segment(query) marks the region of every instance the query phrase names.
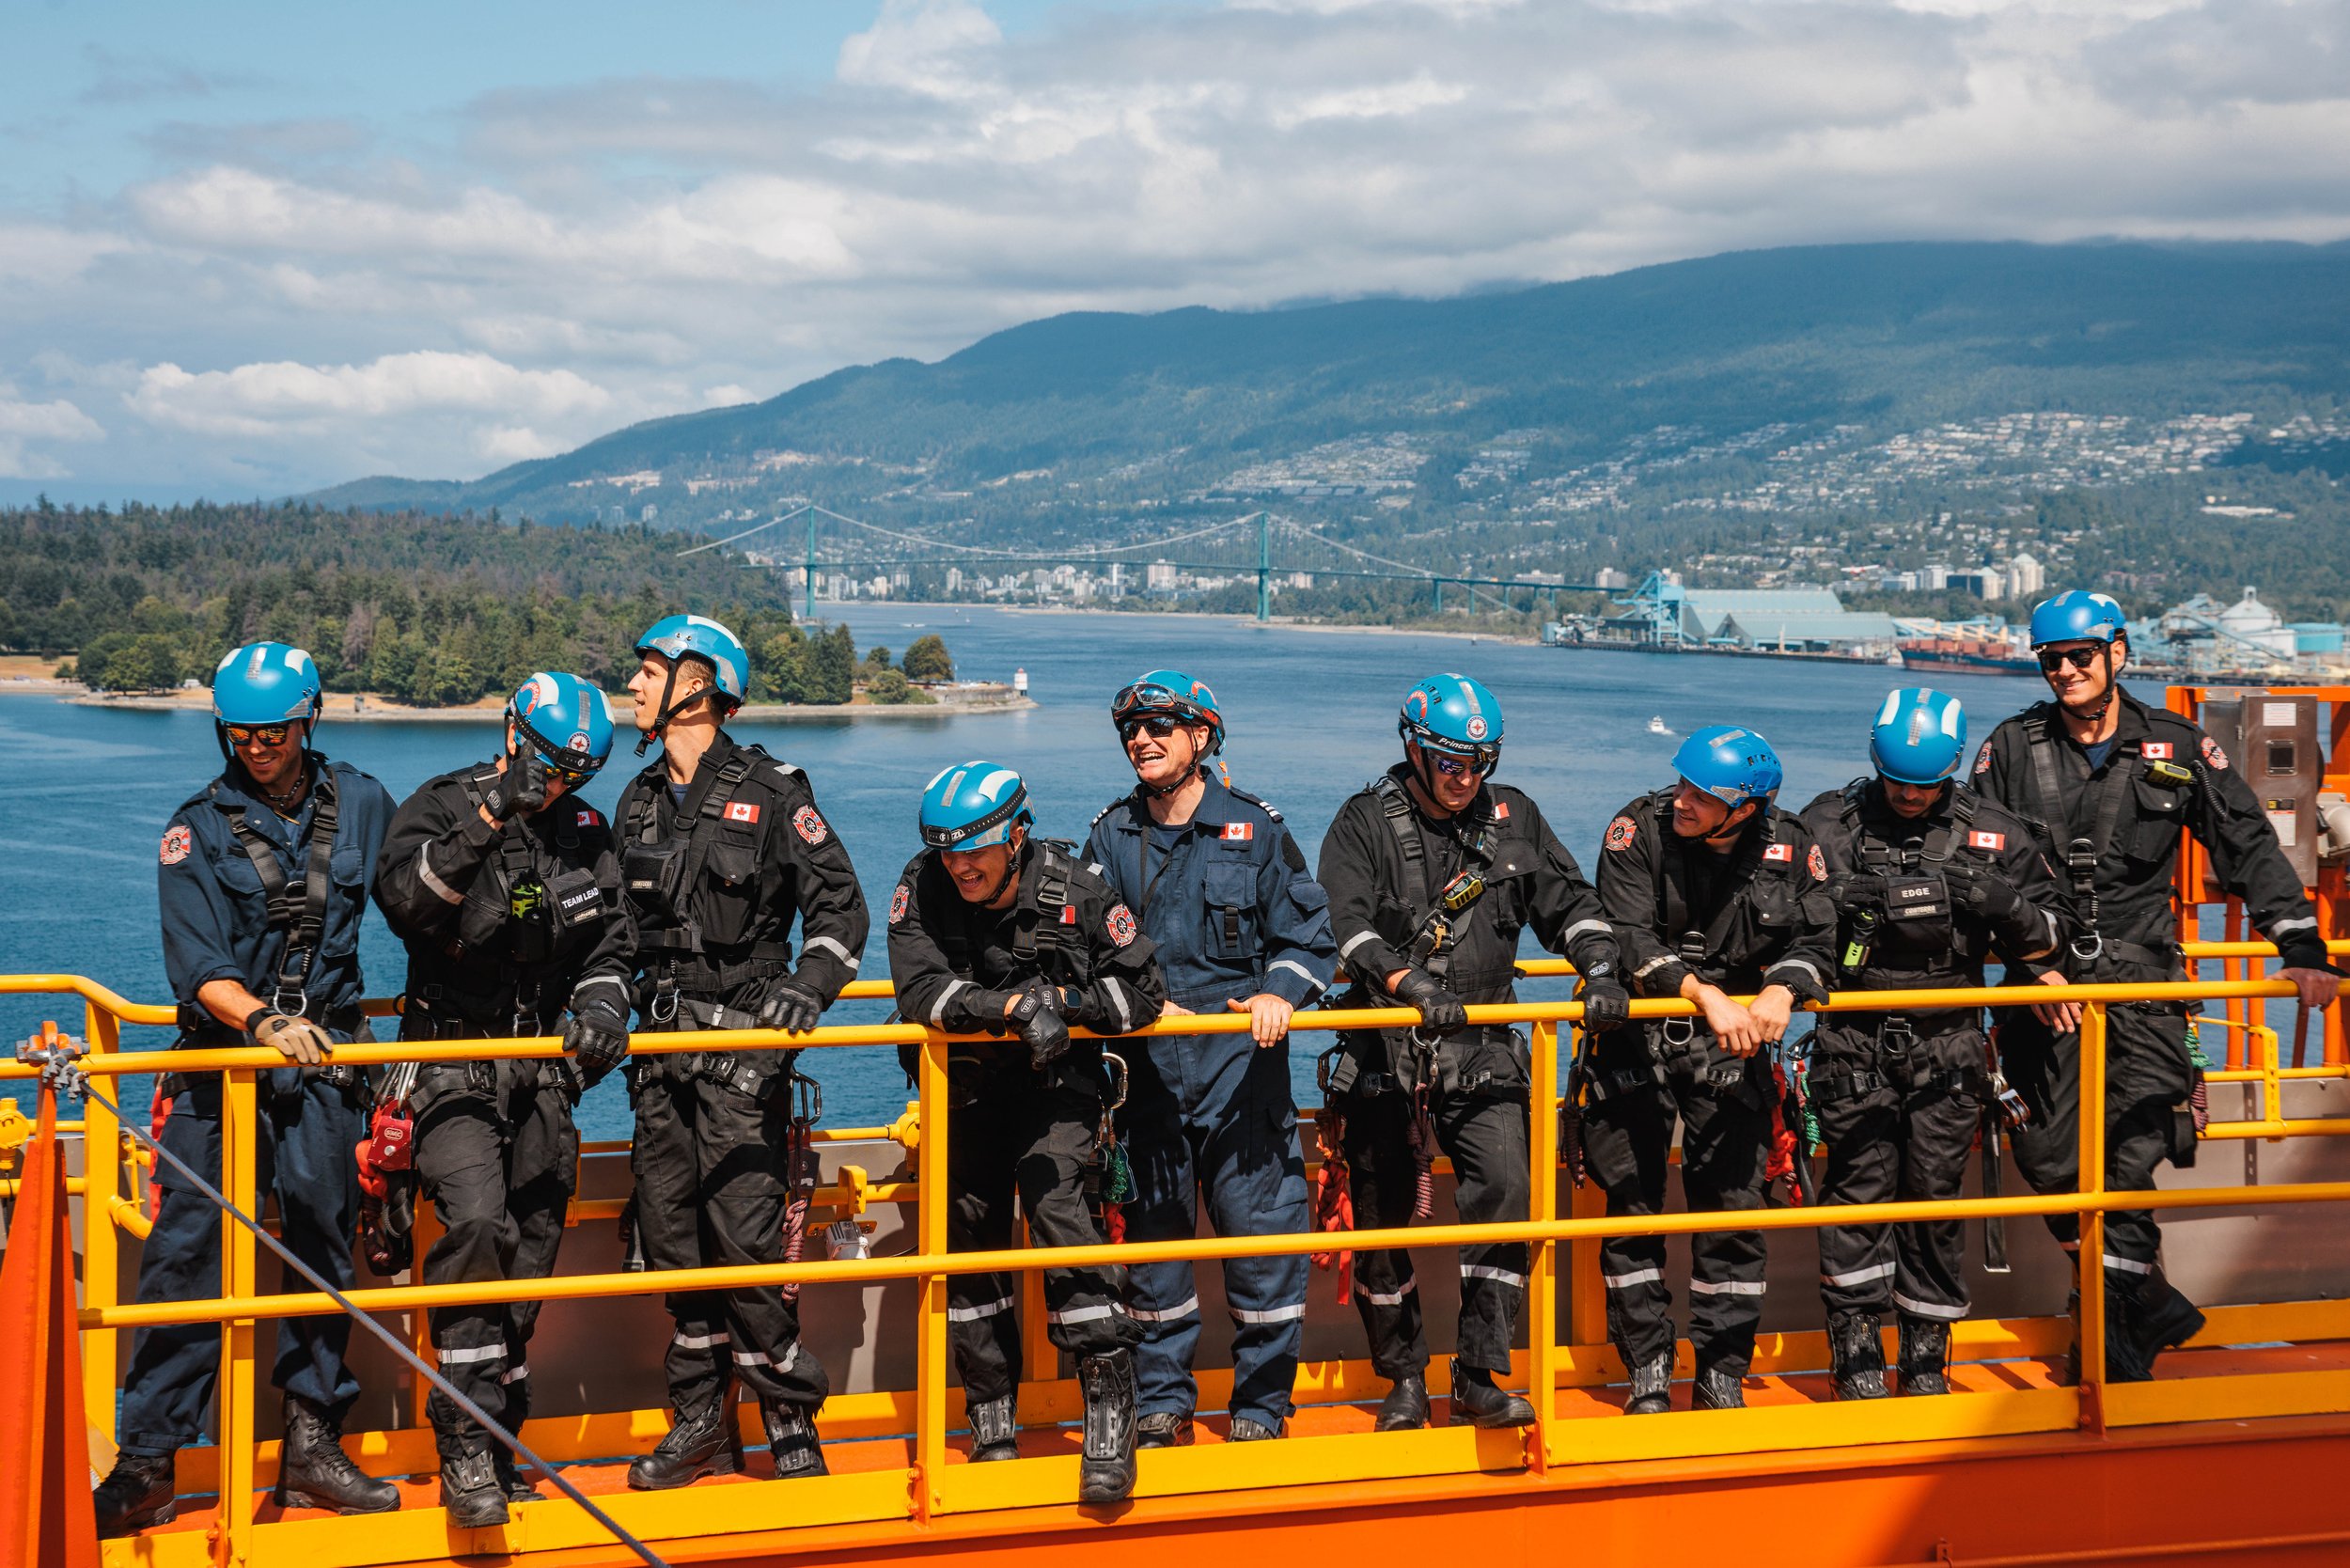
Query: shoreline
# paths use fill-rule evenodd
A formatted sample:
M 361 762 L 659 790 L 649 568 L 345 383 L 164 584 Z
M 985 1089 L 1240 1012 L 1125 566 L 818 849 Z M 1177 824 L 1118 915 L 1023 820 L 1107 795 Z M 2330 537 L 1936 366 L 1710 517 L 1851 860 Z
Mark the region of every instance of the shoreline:
M 1038 705 L 1023 694 L 1000 698 L 961 701 L 946 699 L 928 704 L 745 704 L 729 716 L 735 722 L 832 722 L 875 718 L 948 718 L 1029 711 Z M 432 723 L 478 723 L 495 720 L 505 710 L 502 702 L 492 698 L 456 707 L 423 709 L 371 700 L 362 709 L 353 694 L 329 693 L 324 700 L 324 716 L 345 722 Z M 14 690 L 28 695 L 61 697 L 68 704 L 87 709 L 147 713 L 210 712 L 210 695 L 202 691 L 127 697 L 91 695 L 77 682 L 53 682 L 45 691 L 0 683 L 0 691 Z M 616 726 L 625 729 L 633 722 L 630 703 L 606 698 Z

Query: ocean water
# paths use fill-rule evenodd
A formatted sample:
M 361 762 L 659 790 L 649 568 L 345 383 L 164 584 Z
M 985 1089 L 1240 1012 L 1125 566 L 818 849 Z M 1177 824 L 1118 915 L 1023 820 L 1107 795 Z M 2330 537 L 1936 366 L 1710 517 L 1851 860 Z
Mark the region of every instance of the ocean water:
M 1037 709 L 1010 714 L 738 726 L 736 733 L 807 769 L 827 815 L 852 854 L 877 919 L 862 973 L 887 975 L 881 915 L 903 864 L 919 847 L 914 822 L 920 788 L 942 765 L 977 757 L 1011 764 L 1026 777 L 1042 832 L 1081 840 L 1092 817 L 1133 782 L 1106 716 L 1111 692 L 1151 667 L 1179 666 L 1212 684 L 1227 716 L 1231 777 L 1282 810 L 1311 858 L 1336 806 L 1400 755 L 1394 724 L 1402 692 L 1428 673 L 1456 669 L 1488 684 L 1506 710 L 1504 777 L 1531 793 L 1587 870 L 1606 823 L 1628 799 L 1666 782 L 1679 739 L 1706 723 L 1745 723 L 1769 737 L 1788 768 L 1781 802 L 1794 808 L 1864 770 L 1868 724 L 1901 671 L 1866 665 L 1556 650 L 1456 637 L 1266 626 L 1197 617 L 1033 613 L 968 607 L 876 604 L 844 608 L 858 645 L 902 649 L 926 631 L 944 635 L 964 676 L 1005 681 L 1025 666 Z M 85 974 L 138 1001 L 164 1001 L 152 869 L 164 823 L 219 766 L 208 714 L 94 710 L 35 695 L 0 695 L 0 971 Z M 329 721 L 318 743 L 404 794 L 425 778 L 491 753 L 494 725 Z M 908 1096 L 892 1051 L 814 1052 L 801 1064 L 822 1080 L 829 1125 L 869 1125 L 891 1120 Z M 2037 680 L 1936 673 L 1928 681 L 1963 698 L 1976 736 L 2044 692 Z M 0 996 L 0 1041 L 20 1040 L 47 1017 L 78 1029 L 80 1006 L 55 997 Z M 379 918 L 370 921 L 362 953 L 372 995 L 400 989 L 401 949 Z M 626 1137 L 629 1108 L 615 1078 L 581 1107 L 587 1137 Z M 585 797 L 608 810 L 634 767 L 624 725 L 620 751 Z M 833 1022 L 880 1022 L 887 1004 L 847 1002 L 827 1016 Z M 130 1049 L 167 1046 L 168 1030 L 129 1029 Z M 1293 1051 L 1292 1075 L 1310 1093 L 1311 1047 Z M 146 1105 L 146 1083 L 123 1084 L 130 1106 Z

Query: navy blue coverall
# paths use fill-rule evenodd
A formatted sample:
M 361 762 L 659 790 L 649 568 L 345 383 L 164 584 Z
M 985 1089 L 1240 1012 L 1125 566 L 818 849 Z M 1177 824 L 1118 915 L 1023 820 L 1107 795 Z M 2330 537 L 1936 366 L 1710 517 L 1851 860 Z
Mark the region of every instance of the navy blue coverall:
M 1277 810 L 1203 773 L 1207 792 L 1186 825 L 1157 826 L 1139 789 L 1096 817 L 1085 852 L 1154 941 L 1171 1002 L 1197 1013 L 1228 1014 L 1228 1001 L 1268 992 L 1302 1008 L 1328 988 L 1337 965 L 1326 897 Z M 1129 1241 L 1187 1239 L 1196 1234 L 1200 1190 L 1219 1235 L 1292 1234 L 1312 1227 L 1286 1050 L 1260 1049 L 1246 1032 L 1150 1039 L 1136 1058 L 1122 1121 L 1136 1192 L 1124 1208 Z M 1227 1261 L 1223 1276 L 1234 1325 L 1231 1413 L 1278 1432 L 1289 1415 L 1306 1307 L 1308 1259 L 1297 1255 Z M 1194 1413 L 1198 1389 L 1191 1370 L 1201 1325 L 1192 1265 L 1182 1262 L 1137 1265 L 1131 1272 L 1130 1309 L 1147 1334 L 1136 1353 L 1139 1415 Z
M 216 980 L 234 980 L 267 1001 L 276 991 L 287 933 L 270 927 L 260 876 L 231 827 L 239 814 L 255 827 L 297 891 L 304 886 L 319 794 L 315 786 L 290 822 L 242 790 L 243 770 L 232 768 L 177 809 L 161 842 L 158 886 L 166 976 L 176 1000 L 196 1011 L 198 989 Z M 359 1200 L 353 1149 L 366 1133 L 365 1089 L 344 1090 L 291 1066 L 268 1072 L 258 1089 L 258 1192 L 275 1195 L 288 1247 L 338 1289 L 355 1284 L 352 1242 Z M 358 940 L 371 870 L 395 803 L 378 780 L 346 764 L 312 755 L 306 765 L 332 785 L 338 810 L 321 933 L 305 987 L 307 1015 L 344 1043 L 362 1027 Z M 196 1324 L 144 1327 L 134 1341 L 120 1413 L 121 1450 L 131 1454 L 162 1455 L 200 1441 L 218 1368 L 220 1339 L 216 1325 Z M 136 1297 L 140 1303 L 206 1298 L 219 1294 L 222 1219 L 209 1200 L 178 1184 L 167 1166 L 154 1174 L 163 1200 L 142 1257 Z M 344 1360 L 352 1325 L 346 1316 L 332 1314 L 279 1319 L 273 1384 L 340 1420 L 360 1389 Z M 207 1072 L 179 1081 L 163 1137 L 164 1147 L 216 1184 L 221 1180 L 221 1074 Z M 243 1033 L 206 1015 L 181 1043 L 207 1048 L 250 1043 Z

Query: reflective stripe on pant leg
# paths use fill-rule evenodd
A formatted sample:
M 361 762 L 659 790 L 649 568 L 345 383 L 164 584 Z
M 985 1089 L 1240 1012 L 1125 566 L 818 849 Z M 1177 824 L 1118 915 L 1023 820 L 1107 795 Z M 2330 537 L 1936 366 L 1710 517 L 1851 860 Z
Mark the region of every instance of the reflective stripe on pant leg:
M 1414 1168 L 1405 1132 L 1410 1111 L 1404 1096 L 1393 1093 L 1371 1097 L 1350 1097 L 1345 1102 L 1345 1148 L 1350 1169 L 1350 1191 L 1357 1229 L 1386 1229 L 1408 1225 L 1414 1198 Z M 1356 1251 L 1353 1259 L 1355 1299 L 1363 1323 L 1374 1372 L 1390 1381 L 1422 1372 L 1428 1360 L 1420 1301 L 1408 1250 Z
M 1768 1116 L 1730 1091 L 1717 1094 L 1688 1086 L 1682 1090 L 1684 1186 L 1691 1211 L 1747 1212 L 1762 1207 Z M 1712 1365 L 1743 1375 L 1750 1361 L 1765 1283 L 1766 1252 L 1761 1231 L 1735 1230 L 1704 1232 L 1692 1236 L 1691 1319 L 1693 1346 L 1701 1366 Z
M 1609 1217 L 1653 1215 L 1662 1211 L 1670 1124 L 1663 1113 L 1662 1090 L 1641 1089 L 1596 1102 L 1586 1107 L 1583 1133 L 1587 1166 L 1593 1180 L 1604 1189 Z M 1643 1364 L 1671 1351 L 1676 1334 L 1668 1317 L 1670 1295 L 1663 1278 L 1667 1242 L 1657 1234 L 1608 1237 L 1601 1245 L 1600 1269 L 1606 1294 L 1607 1334 L 1630 1364 Z
M 1890 1201 L 1898 1188 L 1902 1163 L 1900 1102 L 1890 1087 L 1840 1097 L 1819 1104 L 1816 1112 L 1828 1154 L 1818 1199 L 1822 1207 Z M 1826 1312 L 1856 1311 L 1880 1315 L 1887 1309 L 1897 1271 L 1898 1243 L 1891 1227 L 1881 1225 L 1825 1226 L 1816 1231 L 1824 1308 Z M 1825 1065 L 1843 1074 L 1868 1070 L 1867 1059 L 1847 1053 L 1828 1059 Z M 1812 1082 L 1821 1082 L 1823 1062 L 1815 1056 Z
M 1456 1208 L 1464 1224 L 1522 1222 L 1528 1214 L 1528 1134 L 1526 1102 L 1520 1098 L 1462 1097 L 1435 1107 L 1439 1143 L 1454 1166 Z M 1466 1364 L 1500 1374 L 1510 1371 L 1512 1340 L 1523 1306 L 1527 1251 L 1523 1242 L 1472 1246 L 1460 1250 L 1461 1303 L 1457 1353 Z
M 1202 1037 L 1203 1090 L 1189 1128 L 1206 1202 L 1217 1234 L 1229 1236 L 1296 1233 L 1312 1230 L 1310 1202 L 1284 1052 L 1260 1050 L 1246 1035 Z M 1278 1430 L 1291 1415 L 1307 1302 L 1310 1262 L 1303 1255 L 1227 1259 L 1220 1267 L 1233 1325 L 1231 1413 Z M 1215 1042 L 1213 1057 L 1206 1053 L 1206 1041 Z
M 1188 1240 L 1198 1232 L 1196 1197 L 1198 1175 L 1177 1097 L 1183 1080 L 1183 1058 L 1186 1038 L 1150 1039 L 1139 1052 L 1128 1052 L 1134 1066 L 1128 1100 L 1120 1114 L 1135 1192 L 1121 1206 L 1127 1241 Z M 1187 1261 L 1136 1265 L 1129 1271 L 1129 1309 L 1144 1332 L 1135 1356 L 1139 1413 L 1191 1416 L 1198 1402 L 1192 1371 L 1200 1327 L 1195 1269 Z
M 1945 1200 L 1961 1197 L 1965 1168 L 1981 1124 L 1982 1105 L 1972 1095 L 1944 1093 L 1913 1100 L 1907 1106 L 1900 1200 L 1926 1201 Z M 1965 1265 L 1966 1224 L 1960 1220 L 1908 1223 L 1896 1228 L 1900 1270 L 1892 1303 L 1904 1315 L 1954 1322 L 1966 1316 L 1969 1301 Z M 1968 1050 L 1980 1050 L 1980 1036 L 1970 1032 L 1965 1039 Z

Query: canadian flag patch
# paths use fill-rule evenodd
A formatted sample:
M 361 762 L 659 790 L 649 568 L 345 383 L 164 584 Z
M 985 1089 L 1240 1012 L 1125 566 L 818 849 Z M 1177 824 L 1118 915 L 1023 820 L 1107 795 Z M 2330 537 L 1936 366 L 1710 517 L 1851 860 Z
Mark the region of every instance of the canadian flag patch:
M 1981 830 L 1973 830 L 1969 832 L 1968 844 L 1970 848 L 1991 852 L 2000 852 L 2004 850 L 2005 837 L 2003 833 Z
M 2173 760 L 2174 755 L 2174 743 L 2155 742 L 2149 741 L 2141 744 L 2141 754 L 2146 760 Z
M 1077 915 L 1074 904 L 1063 903 L 1058 924 L 1074 926 L 1077 922 Z
M 1236 842 L 1251 841 L 1253 838 L 1253 823 L 1246 822 L 1233 822 L 1224 824 L 1221 835 L 1222 840 Z
M 1508 802 L 1497 798 L 1493 801 L 1492 821 L 1505 821 L 1509 819 L 1510 813 Z
M 576 812 L 576 825 L 585 827 L 597 825 L 600 821 L 596 811 L 584 809 Z
M 1766 847 L 1762 857 L 1765 862 L 1792 862 L 1794 856 L 1792 845 L 1781 842 L 1774 842 Z
M 755 824 L 760 819 L 760 808 L 756 802 L 729 802 L 724 811 L 725 820 Z

